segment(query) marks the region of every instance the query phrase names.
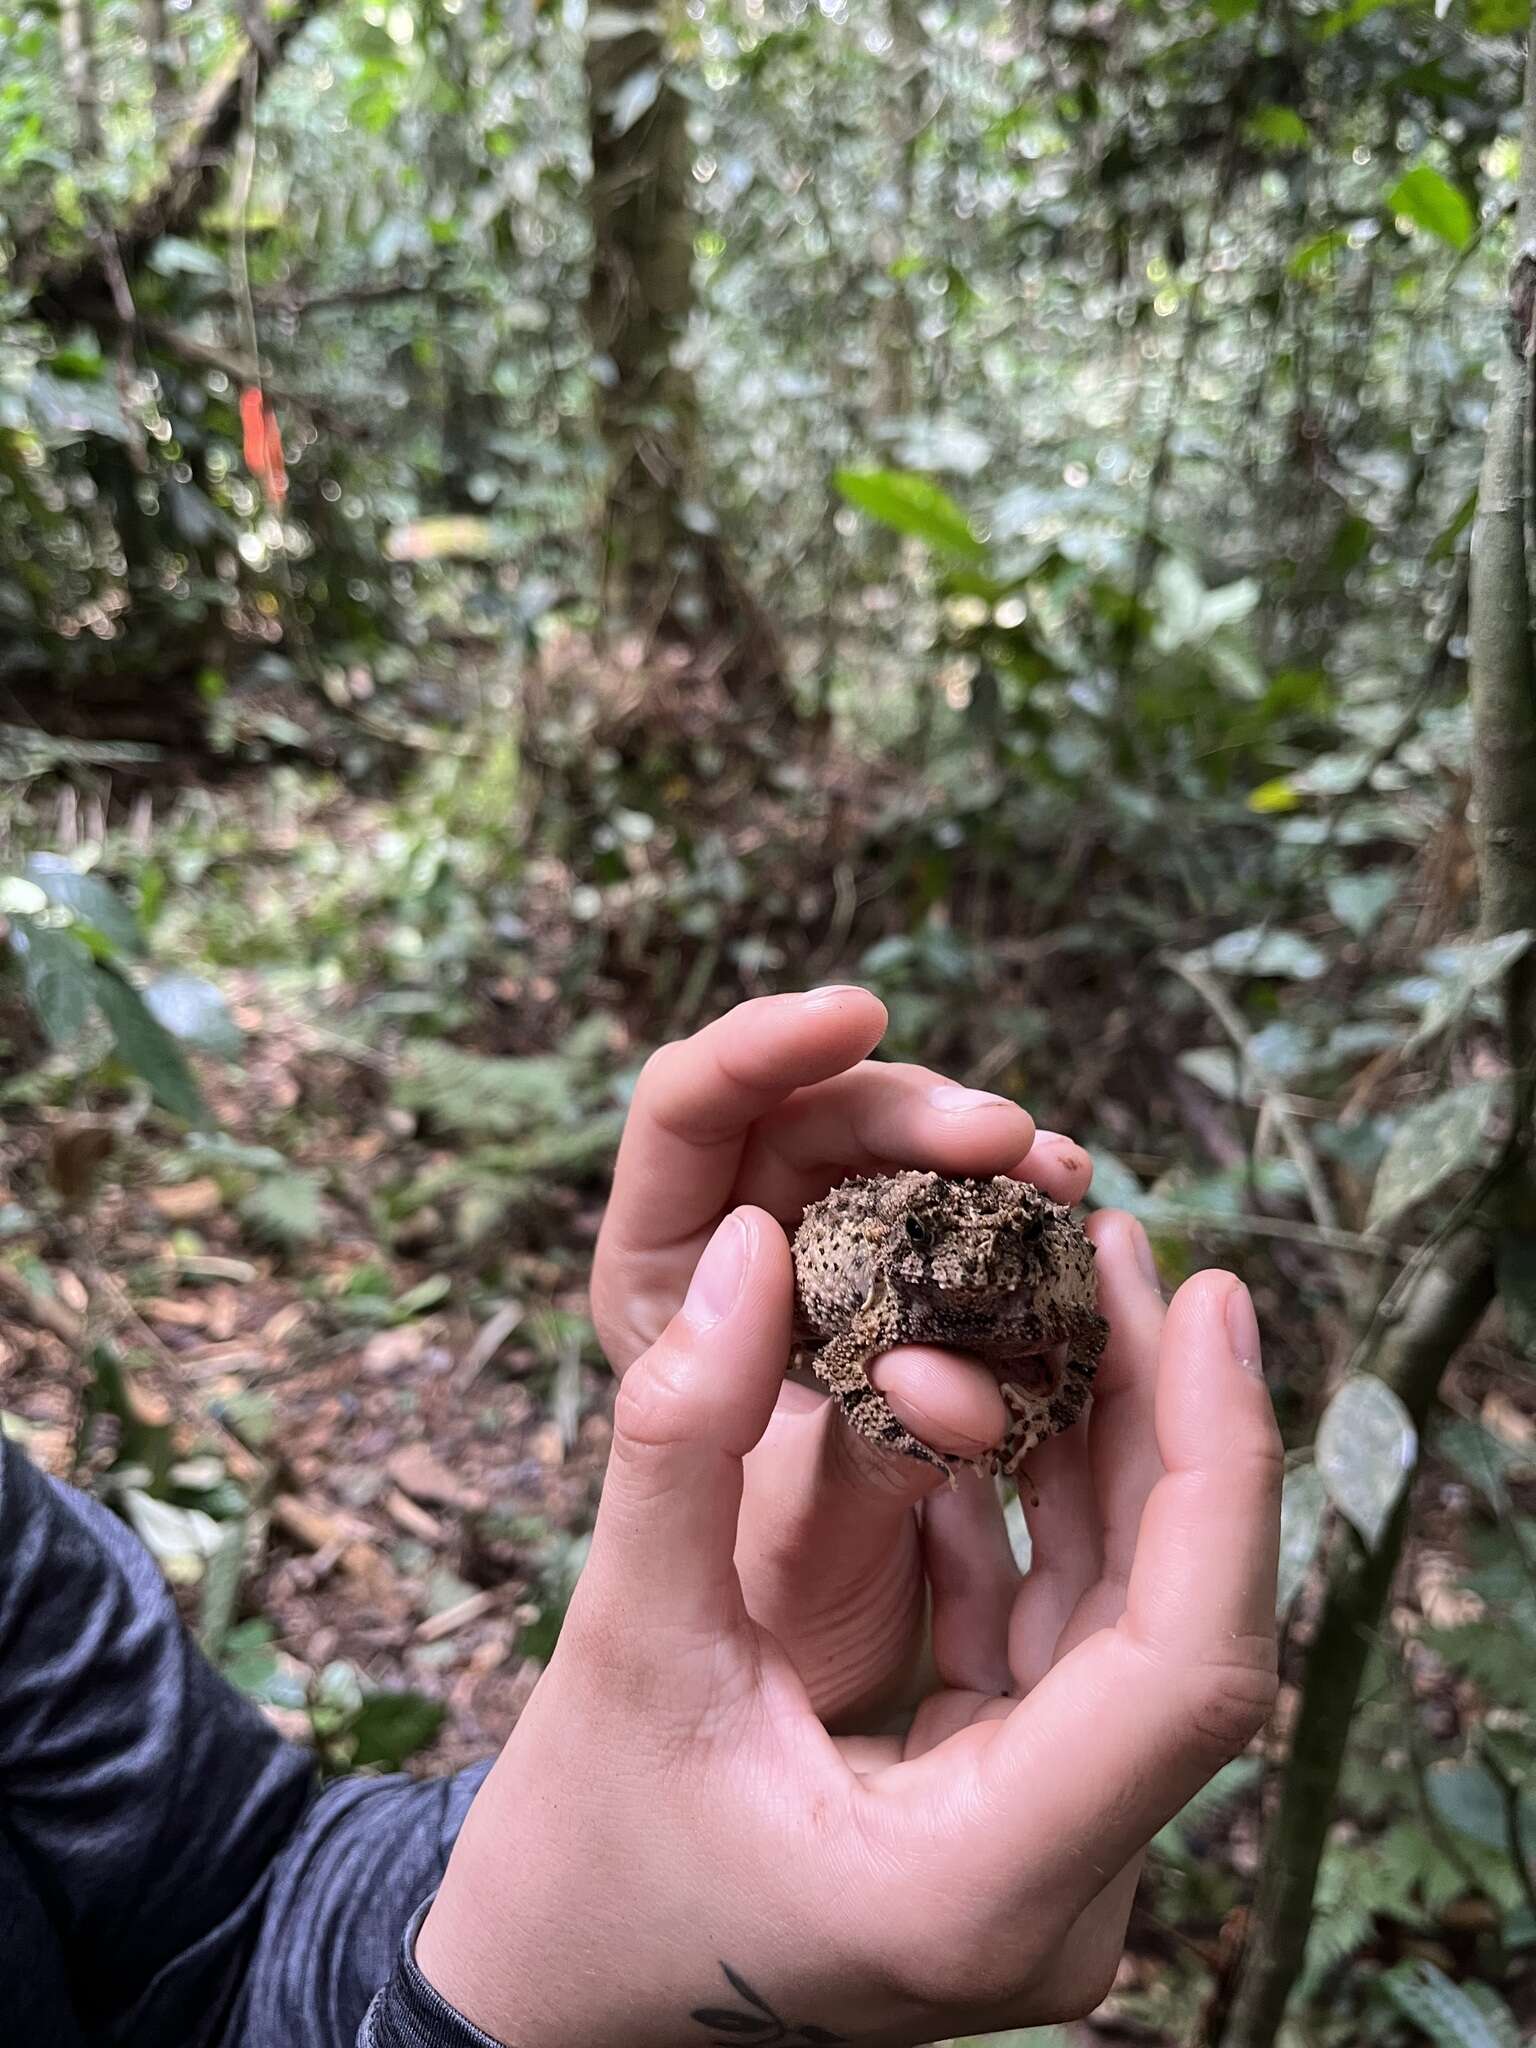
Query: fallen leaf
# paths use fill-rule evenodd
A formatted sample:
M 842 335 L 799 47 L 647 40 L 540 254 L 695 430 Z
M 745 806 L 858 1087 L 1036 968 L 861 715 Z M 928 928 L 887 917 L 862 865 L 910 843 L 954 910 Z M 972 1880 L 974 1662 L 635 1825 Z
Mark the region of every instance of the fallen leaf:
M 367 1378 L 386 1378 L 420 1358 L 431 1332 L 427 1323 L 415 1322 L 377 1332 L 365 1343 L 360 1357 L 359 1370 Z
M 218 1182 L 210 1176 L 149 1190 L 149 1202 L 158 1215 L 168 1222 L 185 1223 L 204 1219 L 218 1212 L 223 1206 L 223 1194 Z

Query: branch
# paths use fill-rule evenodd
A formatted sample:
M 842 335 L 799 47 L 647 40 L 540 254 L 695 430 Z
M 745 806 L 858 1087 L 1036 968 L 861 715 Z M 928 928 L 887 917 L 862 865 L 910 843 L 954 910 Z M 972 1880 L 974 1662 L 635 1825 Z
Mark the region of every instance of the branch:
M 250 356 L 186 335 L 169 323 L 149 321 L 142 324 L 142 333 L 153 347 L 189 365 L 221 370 L 235 383 L 246 386 L 259 383 L 269 397 L 290 404 L 339 437 L 365 439 L 370 429 L 361 421 L 346 419 L 325 401 L 273 379 Z
M 1212 1011 L 1236 1049 L 1243 1068 L 1252 1073 L 1262 1093 L 1265 1108 L 1279 1130 L 1303 1184 L 1309 1206 L 1319 1229 L 1338 1234 L 1341 1222 L 1320 1162 L 1307 1136 L 1283 1094 L 1266 1085 L 1263 1067 L 1251 1059 L 1251 1037 L 1241 1016 L 1217 981 L 1173 955 L 1164 955 L 1164 964 L 1196 991 Z
M 223 171 L 223 155 L 241 125 L 242 78 L 248 63 L 255 64 L 258 92 L 291 43 L 331 0 L 298 0 L 287 16 L 269 28 L 266 51 L 247 45 L 214 76 L 198 101 L 187 128 L 155 186 L 135 207 L 115 234 L 123 267 L 132 274 L 162 236 L 190 231 L 209 205 Z M 98 253 L 18 269 L 19 283 L 37 308 L 96 321 L 106 297 L 106 280 Z

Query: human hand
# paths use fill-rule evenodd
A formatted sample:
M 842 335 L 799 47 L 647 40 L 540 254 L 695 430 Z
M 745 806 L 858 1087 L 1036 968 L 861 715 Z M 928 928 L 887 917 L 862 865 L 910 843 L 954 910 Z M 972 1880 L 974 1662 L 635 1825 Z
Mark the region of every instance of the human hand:
M 591 1278 L 594 1320 L 609 1360 L 622 1375 L 674 1316 L 708 1236 L 732 1206 L 755 1203 L 791 1229 L 807 1204 L 850 1175 L 918 1167 L 965 1175 L 1015 1174 L 1067 1204 L 1082 1198 L 1091 1170 L 1084 1153 L 1003 1098 L 963 1088 L 922 1067 L 868 1060 L 885 1027 L 885 1009 L 867 990 L 839 988 L 748 1001 L 689 1039 L 663 1047 L 642 1074 L 623 1138 Z M 833 1725 L 860 1725 L 912 1677 L 923 1633 L 925 1530 L 915 1506 L 944 1484 L 936 1469 L 879 1448 L 848 1429 L 826 1396 L 786 1383 L 762 1441 L 749 1457 L 737 1560 L 751 1613 L 785 1645 L 822 1716 Z M 1009 1418 L 994 1378 L 980 1363 L 931 1347 L 906 1346 L 885 1356 L 873 1376 L 902 1421 L 923 1441 L 964 1460 L 1002 1439 Z M 991 1484 L 966 1475 L 959 1493 L 928 1502 L 927 1532 L 956 1570 L 964 1558 L 974 1581 L 1006 1586 L 1010 1568 Z M 985 1685 L 993 1673 L 973 1658 L 972 1682 Z M 951 1628 L 951 1651 L 962 1654 L 962 1630 Z
M 790 1249 L 770 1215 L 736 1210 L 712 1237 L 680 1311 L 620 1385 L 610 1465 L 591 1550 L 551 1663 L 471 1810 L 417 1944 L 417 1962 L 444 1997 L 510 2048 L 660 2048 L 726 2038 L 808 2044 L 853 2038 L 897 2048 L 949 2035 L 1042 2024 L 1091 2010 L 1113 1978 L 1143 1845 L 1263 1723 L 1276 1689 L 1273 1609 L 1281 1461 L 1248 1294 L 1230 1275 L 1206 1272 L 1185 1285 L 1165 1313 L 1128 1217 L 1100 1218 L 1101 1264 L 1113 1333 L 1089 1430 L 1057 1439 L 1036 1519 L 1039 1567 L 990 1617 L 1022 1699 L 1012 1702 L 955 1684 L 934 1692 L 902 1741 L 829 1737 L 784 1649 L 751 1618 L 733 1560 L 747 1457 L 770 1425 L 790 1331 Z

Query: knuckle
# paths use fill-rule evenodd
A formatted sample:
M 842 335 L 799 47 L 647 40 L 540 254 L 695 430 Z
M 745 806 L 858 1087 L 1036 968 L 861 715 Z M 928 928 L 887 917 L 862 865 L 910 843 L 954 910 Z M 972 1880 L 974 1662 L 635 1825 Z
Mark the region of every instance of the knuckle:
M 1222 1657 L 1205 1662 L 1194 1672 L 1190 1709 L 1190 1725 L 1202 1748 L 1221 1763 L 1239 1754 L 1267 1722 L 1276 1702 L 1278 1683 L 1274 1637 L 1265 1636 L 1242 1639 L 1233 1643 Z
M 613 1421 L 615 1452 L 638 1453 L 669 1450 L 692 1437 L 692 1385 L 686 1361 L 663 1343 L 655 1346 L 623 1376 L 615 1397 Z

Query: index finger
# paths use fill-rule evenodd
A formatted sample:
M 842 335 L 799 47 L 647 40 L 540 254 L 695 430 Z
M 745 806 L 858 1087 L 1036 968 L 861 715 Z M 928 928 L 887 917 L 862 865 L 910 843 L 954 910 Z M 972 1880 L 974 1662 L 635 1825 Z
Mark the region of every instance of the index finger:
M 1170 1307 L 1161 1340 L 1154 1432 L 1164 1470 L 1145 1506 L 1123 1616 L 1066 1654 L 976 1753 L 970 1842 L 992 1842 L 1000 1884 L 1078 1911 L 1265 1722 L 1276 1690 L 1274 1606 L 1282 1452 L 1258 1358 L 1247 1291 L 1230 1274 L 1206 1273 L 1184 1285 Z
M 749 999 L 691 1037 L 660 1048 L 641 1073 L 620 1144 L 604 1234 L 614 1233 L 638 1252 L 676 1245 L 710 1228 L 730 1201 L 746 1138 L 755 1120 L 801 1088 L 824 1081 L 860 1063 L 878 1043 L 886 1027 L 886 1008 L 873 994 L 853 986 Z

